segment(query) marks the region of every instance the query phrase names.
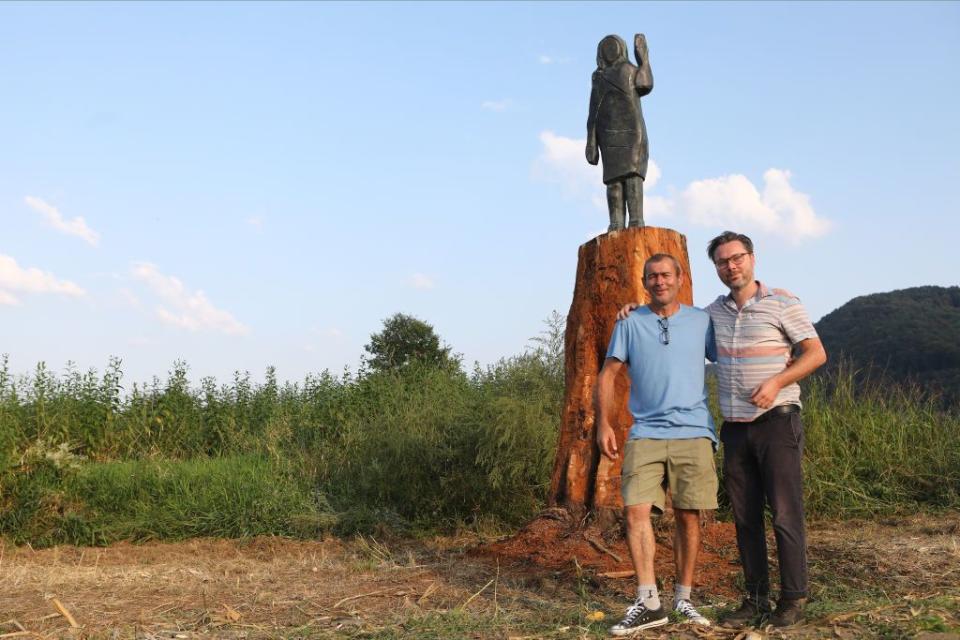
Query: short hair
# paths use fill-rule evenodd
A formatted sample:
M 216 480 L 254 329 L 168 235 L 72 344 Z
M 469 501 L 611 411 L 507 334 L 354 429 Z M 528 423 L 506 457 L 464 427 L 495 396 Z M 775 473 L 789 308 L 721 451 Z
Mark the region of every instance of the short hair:
M 753 242 L 748 236 L 731 231 L 725 231 L 712 239 L 708 245 L 707 251 L 709 259 L 713 262 L 715 253 L 719 246 L 730 242 L 737 241 L 741 242 L 748 253 L 753 254 Z
M 658 253 L 651 256 L 645 261 L 643 269 L 643 276 L 646 277 L 647 271 L 647 267 L 649 264 L 668 260 L 672 261 L 676 271 L 676 275 L 680 276 L 683 272 L 683 269 L 679 261 L 672 255 L 664 253 Z

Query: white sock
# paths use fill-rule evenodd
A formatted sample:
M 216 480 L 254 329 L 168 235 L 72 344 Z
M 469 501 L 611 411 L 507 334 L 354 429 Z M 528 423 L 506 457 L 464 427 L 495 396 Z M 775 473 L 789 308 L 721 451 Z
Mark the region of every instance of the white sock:
M 680 600 L 685 600 L 689 601 L 691 597 L 691 586 L 686 586 L 677 584 L 675 585 L 674 604 L 675 609 Z
M 647 609 L 654 610 L 659 609 L 661 605 L 656 584 L 650 585 L 639 585 L 638 590 L 638 599 L 642 599 L 642 603 Z

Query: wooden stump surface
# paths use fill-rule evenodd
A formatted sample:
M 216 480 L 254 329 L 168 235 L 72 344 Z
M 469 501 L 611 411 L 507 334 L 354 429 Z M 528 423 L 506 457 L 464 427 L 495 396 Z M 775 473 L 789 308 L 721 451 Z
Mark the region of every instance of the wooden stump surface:
M 589 515 L 604 529 L 616 522 L 622 509 L 620 490 L 621 459 L 611 461 L 601 456 L 596 443 L 595 406 L 595 386 L 615 323 L 617 311 L 627 302 L 647 303 L 648 297 L 642 285 L 644 261 L 656 253 L 670 254 L 680 262 L 686 276 L 679 295 L 680 302 L 692 305 L 692 289 L 685 236 L 671 229 L 642 226 L 604 234 L 580 246 L 574 296 L 567 319 L 565 339 L 565 397 L 558 448 L 551 480 L 550 505 L 566 508 L 575 519 L 582 522 Z M 621 452 L 633 419 L 628 410 L 629 380 L 626 374 L 621 374 L 616 381 L 616 401 L 618 408 L 614 425 Z

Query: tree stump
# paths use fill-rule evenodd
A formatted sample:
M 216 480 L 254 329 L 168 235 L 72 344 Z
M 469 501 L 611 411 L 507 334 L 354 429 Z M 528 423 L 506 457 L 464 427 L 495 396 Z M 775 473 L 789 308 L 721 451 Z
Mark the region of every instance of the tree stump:
M 618 524 L 623 507 L 620 491 L 621 457 L 614 462 L 602 457 L 596 442 L 596 424 L 595 386 L 615 323 L 617 311 L 628 301 L 646 303 L 649 299 L 642 285 L 644 261 L 656 253 L 670 254 L 680 262 L 686 276 L 678 300 L 692 306 L 692 288 L 685 236 L 671 229 L 641 226 L 603 234 L 580 246 L 574 296 L 567 319 L 565 338 L 565 395 L 558 449 L 552 474 L 549 501 L 550 507 L 563 507 L 577 524 L 590 520 L 605 533 Z M 621 453 L 633 420 L 628 408 L 629 378 L 624 372 L 616 380 L 616 402 L 618 407 L 613 424 Z

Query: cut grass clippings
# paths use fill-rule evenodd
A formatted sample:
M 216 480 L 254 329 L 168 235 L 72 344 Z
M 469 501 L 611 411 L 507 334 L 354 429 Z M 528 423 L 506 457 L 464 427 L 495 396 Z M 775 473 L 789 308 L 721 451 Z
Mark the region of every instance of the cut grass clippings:
M 607 580 L 588 573 L 562 573 L 500 564 L 466 553 L 479 540 L 466 536 L 454 538 L 378 540 L 367 537 L 305 541 L 266 537 L 242 541 L 197 539 L 176 543 L 117 544 L 106 548 L 56 547 L 38 551 L 9 545 L 0 547 L 0 578 L 4 586 L 4 620 L 16 620 L 29 632 L 52 637 L 71 634 L 69 623 L 51 601 L 55 597 L 80 625 L 76 632 L 91 638 L 249 638 L 377 638 L 382 640 L 428 638 L 599 640 L 624 613 L 633 579 Z M 955 578 L 960 556 L 953 530 L 960 522 L 954 514 L 872 522 L 821 522 L 810 530 L 812 598 L 804 622 L 795 628 L 762 634 L 768 638 L 809 639 L 912 638 L 923 632 L 960 633 L 960 588 Z M 644 632 L 643 638 L 734 640 L 742 631 L 715 626 L 705 631 L 674 623 Z M 711 619 L 737 605 L 728 600 L 701 608 Z M 694 599 L 699 606 L 712 598 L 703 588 L 694 588 Z M 0 627 L 0 634 L 19 631 L 12 624 Z M 866 576 L 875 571 L 872 586 Z

